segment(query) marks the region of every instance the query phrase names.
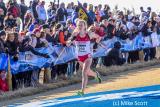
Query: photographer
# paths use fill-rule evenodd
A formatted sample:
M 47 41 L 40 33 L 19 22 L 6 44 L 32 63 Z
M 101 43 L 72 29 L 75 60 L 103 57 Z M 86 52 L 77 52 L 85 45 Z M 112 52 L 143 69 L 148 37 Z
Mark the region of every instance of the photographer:
M 114 46 L 115 47 L 110 50 L 105 58 L 105 66 L 117 65 L 121 65 L 125 63 L 125 59 L 121 57 L 122 55 L 122 53 L 120 51 L 121 46 L 120 42 L 115 42 Z

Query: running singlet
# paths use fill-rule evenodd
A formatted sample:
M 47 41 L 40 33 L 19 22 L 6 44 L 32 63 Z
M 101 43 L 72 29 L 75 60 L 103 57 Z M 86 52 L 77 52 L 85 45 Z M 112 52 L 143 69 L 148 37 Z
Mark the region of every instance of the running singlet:
M 78 34 L 75 40 L 76 49 L 78 57 L 79 60 L 83 62 L 89 57 L 90 54 L 91 56 L 91 49 L 90 38 L 88 34 L 87 33 L 85 37 L 80 37 L 80 35 Z

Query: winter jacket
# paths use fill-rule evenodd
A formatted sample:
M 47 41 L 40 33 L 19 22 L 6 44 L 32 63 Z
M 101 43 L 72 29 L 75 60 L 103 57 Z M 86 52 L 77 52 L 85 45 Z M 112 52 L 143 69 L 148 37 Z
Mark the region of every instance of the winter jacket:
M 19 5 L 16 3 L 12 5 L 8 8 L 7 12 L 8 11 L 10 14 L 11 12 L 14 17 L 15 18 L 22 16 L 21 15 L 21 11 Z
M 4 15 L 6 15 L 7 11 L 7 9 L 4 2 L 0 2 L 0 8 L 2 8 L 4 12 Z
M 0 77 L 0 91 L 7 92 L 5 91 L 9 91 L 9 86 L 8 88 L 7 80 L 2 80 Z
M 38 15 L 38 19 L 43 20 L 43 21 L 47 20 L 47 14 L 44 6 L 41 5 L 37 5 L 36 10 Z
M 93 20 L 95 20 L 96 16 L 95 18 L 95 13 L 94 12 L 90 10 L 89 12 L 88 10 L 88 13 Z
M 24 21 L 24 17 L 28 9 L 28 7 L 24 4 L 20 4 L 21 13 L 21 17 L 22 21 Z
M 67 19 L 67 13 L 66 9 L 60 8 L 58 8 L 56 12 L 56 21 L 59 22 L 65 22 Z
M 35 19 L 38 19 L 38 14 L 36 10 L 36 8 L 38 4 L 38 2 L 33 1 L 32 5 L 31 6 L 31 10 L 32 8 L 33 15 Z

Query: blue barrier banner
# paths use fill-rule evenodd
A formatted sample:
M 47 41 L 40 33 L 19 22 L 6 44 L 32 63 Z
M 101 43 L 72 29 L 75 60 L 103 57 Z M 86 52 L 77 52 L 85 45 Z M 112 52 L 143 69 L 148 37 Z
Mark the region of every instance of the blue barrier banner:
M 7 69 L 7 61 L 8 63 L 7 58 L 8 58 L 6 54 L 2 53 L 1 55 L 0 53 L 0 69 Z
M 36 50 L 42 53 L 45 53 L 49 55 L 50 57 L 51 58 L 46 58 L 39 56 L 37 56 L 30 52 L 20 52 L 19 56 L 19 60 L 16 62 L 13 61 L 10 57 L 11 69 L 12 74 L 15 74 L 19 72 L 24 72 L 32 70 L 36 70 L 44 67 L 45 68 L 49 67 L 52 65 L 54 65 L 66 63 L 77 58 L 76 51 L 74 46 L 66 47 L 65 47 L 61 45 L 52 46 L 51 43 L 48 47 L 37 49 Z M 132 40 L 126 39 L 128 40 L 121 40 L 118 38 L 114 37 L 114 38 L 103 41 L 98 45 L 98 48 L 93 51 L 93 58 L 105 56 L 107 55 L 108 50 L 114 47 L 114 43 L 117 41 L 119 41 L 120 42 L 122 46 L 121 51 L 127 52 L 131 51 L 140 50 L 147 48 L 156 47 L 154 46 L 159 46 L 160 42 L 159 36 L 152 35 L 151 37 L 144 37 L 140 34 L 139 34 Z M 8 68 L 7 63 L 7 55 L 3 53 L 4 54 L 0 54 L 0 69 L 4 69 L 7 71 Z M 154 45 L 152 41 L 156 41 L 157 43 L 154 42 Z

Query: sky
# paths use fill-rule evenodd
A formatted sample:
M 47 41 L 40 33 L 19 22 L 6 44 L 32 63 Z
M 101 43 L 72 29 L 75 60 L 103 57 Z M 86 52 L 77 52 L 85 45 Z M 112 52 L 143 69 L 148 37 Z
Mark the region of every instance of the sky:
M 152 6 L 152 10 L 158 12 L 160 12 L 160 7 L 159 3 L 160 5 L 160 0 L 78 0 L 82 3 L 87 2 L 85 3 L 96 5 L 100 4 L 105 5 L 103 4 L 108 4 L 111 8 L 112 9 L 116 6 L 114 5 L 118 5 L 119 9 L 123 9 L 123 7 L 125 7 L 129 9 L 133 9 L 131 8 L 134 7 L 136 12 L 138 13 L 139 11 L 139 7 L 141 6 L 145 7 L 143 8 L 145 9 L 150 6 L 151 8 Z M 60 0 L 60 2 L 68 3 L 71 2 L 75 2 L 73 3 L 77 4 L 77 0 Z M 47 4 L 51 1 L 55 1 L 53 0 L 45 0 L 47 6 Z M 26 2 L 26 4 L 28 4 L 30 0 L 25 0 Z M 9 0 L 5 0 L 3 1 L 7 1 Z M 19 1 L 21 0 L 17 0 Z
M 134 7 L 136 12 L 139 12 L 139 7 L 142 6 L 145 8 L 150 7 L 148 6 L 153 7 L 151 8 L 155 11 L 159 11 L 158 10 L 160 11 L 160 4 L 159 6 L 160 0 L 78 0 L 83 3 L 84 2 L 90 3 L 94 5 L 100 4 L 104 5 L 105 4 L 109 4 L 109 5 L 112 9 L 116 6 L 114 5 L 118 5 L 119 7 L 119 9 L 123 9 L 123 7 L 125 7 L 131 9 L 133 8 L 131 7 Z M 65 2 L 67 1 L 68 2 L 72 1 L 77 2 L 77 0 L 59 0 Z

